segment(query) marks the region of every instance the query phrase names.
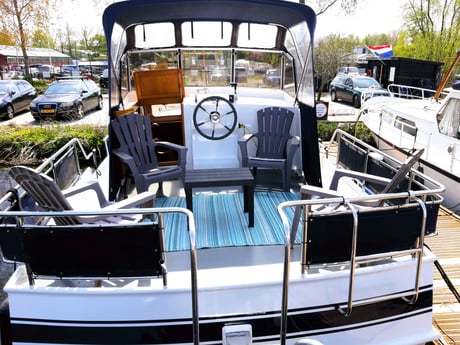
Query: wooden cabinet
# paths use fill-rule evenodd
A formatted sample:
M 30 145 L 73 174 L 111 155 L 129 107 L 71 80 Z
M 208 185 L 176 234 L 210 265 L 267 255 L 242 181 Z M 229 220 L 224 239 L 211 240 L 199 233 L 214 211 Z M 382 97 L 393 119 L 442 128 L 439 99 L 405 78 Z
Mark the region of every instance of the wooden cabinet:
M 158 141 L 167 141 L 185 146 L 183 104 L 183 99 L 185 95 L 182 70 L 180 69 L 166 69 L 162 70 L 136 71 L 133 75 L 136 88 L 137 101 L 136 105 L 141 107 L 145 116 L 149 116 L 152 123 L 152 131 L 154 139 Z M 174 152 L 168 150 L 162 151 L 160 150 L 157 154 L 160 165 L 177 164 L 177 157 Z

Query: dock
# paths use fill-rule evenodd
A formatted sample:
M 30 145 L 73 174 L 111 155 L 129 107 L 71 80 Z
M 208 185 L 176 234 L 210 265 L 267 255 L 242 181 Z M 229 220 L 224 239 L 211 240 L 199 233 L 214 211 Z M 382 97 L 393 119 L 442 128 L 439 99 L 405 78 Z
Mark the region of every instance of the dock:
M 433 273 L 434 277 L 433 316 L 433 325 L 438 330 L 441 335 L 441 339 L 435 344 L 460 344 L 460 303 L 459 299 L 460 287 L 460 217 L 445 208 L 441 207 L 438 219 L 438 235 L 425 238 L 425 243 L 437 257 L 436 266 Z M 448 277 L 449 283 L 444 280 L 443 276 Z

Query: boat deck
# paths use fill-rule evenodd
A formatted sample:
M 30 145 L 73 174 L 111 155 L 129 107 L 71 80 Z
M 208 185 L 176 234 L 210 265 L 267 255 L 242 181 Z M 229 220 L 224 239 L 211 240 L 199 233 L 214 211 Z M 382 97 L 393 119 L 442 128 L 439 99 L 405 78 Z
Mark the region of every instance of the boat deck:
M 425 238 L 425 242 L 431 249 L 437 257 L 440 265 L 459 294 L 460 287 L 460 217 L 442 207 L 439 212 L 438 225 L 438 235 L 436 236 Z M 455 295 L 449 288 L 442 276 L 439 270 L 434 270 L 434 294 L 433 317 L 433 324 L 438 330 L 442 337 L 439 344 L 460 344 L 460 304 Z

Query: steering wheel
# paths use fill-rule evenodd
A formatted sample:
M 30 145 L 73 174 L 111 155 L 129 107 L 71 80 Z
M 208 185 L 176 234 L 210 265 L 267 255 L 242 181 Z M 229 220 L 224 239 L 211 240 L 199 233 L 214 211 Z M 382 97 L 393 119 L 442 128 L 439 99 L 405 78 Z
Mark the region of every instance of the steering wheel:
M 237 124 L 237 114 L 233 104 L 223 97 L 217 96 L 212 96 L 205 98 L 198 103 L 193 114 L 193 121 L 195 128 L 201 136 L 211 140 L 220 140 L 225 138 L 233 132 Z

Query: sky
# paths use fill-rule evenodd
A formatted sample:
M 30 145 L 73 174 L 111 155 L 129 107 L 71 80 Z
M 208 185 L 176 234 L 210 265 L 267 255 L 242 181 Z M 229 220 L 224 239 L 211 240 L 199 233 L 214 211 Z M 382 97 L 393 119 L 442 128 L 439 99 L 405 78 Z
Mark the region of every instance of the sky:
M 399 29 L 402 23 L 401 10 L 401 6 L 407 0 L 359 0 L 359 4 L 356 9 L 354 15 L 344 15 L 339 6 L 330 9 L 325 13 L 318 16 L 317 23 L 317 27 L 315 36 L 317 39 L 332 34 L 340 34 L 344 36 L 351 34 L 362 38 L 369 34 L 373 34 L 388 33 Z M 95 10 L 93 0 L 82 0 L 76 1 L 62 0 L 63 5 L 61 8 L 66 8 L 63 12 L 64 20 L 68 23 L 75 33 L 81 33 L 83 27 L 93 29 L 93 33 L 102 32 L 102 12 L 98 9 Z M 89 7 L 94 10 L 88 11 Z
M 318 38 L 324 37 L 330 34 L 339 34 L 346 36 L 351 34 L 362 38 L 370 34 L 388 33 L 400 29 L 402 24 L 401 6 L 407 1 L 401 0 L 360 0 L 359 4 L 356 9 L 354 15 L 344 15 L 339 8 L 331 8 L 326 13 L 322 14 L 317 17 L 317 25 L 315 37 Z

